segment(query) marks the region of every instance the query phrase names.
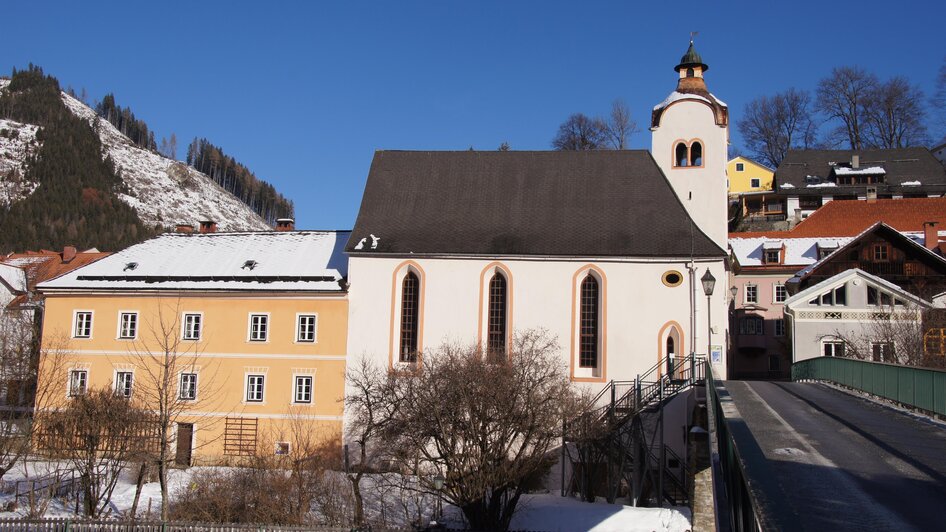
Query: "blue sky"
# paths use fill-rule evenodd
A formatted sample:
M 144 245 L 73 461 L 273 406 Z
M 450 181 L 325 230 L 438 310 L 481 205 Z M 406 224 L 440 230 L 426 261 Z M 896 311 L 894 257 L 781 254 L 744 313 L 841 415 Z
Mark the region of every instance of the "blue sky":
M 646 126 L 651 108 L 676 87 L 673 67 L 687 48 L 689 31 L 699 31 L 696 47 L 710 67 L 706 80 L 711 91 L 730 105 L 733 121 L 739 121 L 746 101 L 792 87 L 810 89 L 835 66 L 859 64 L 881 76 L 904 75 L 929 93 L 946 52 L 941 25 L 946 11 L 942 1 L 812 1 L 542 2 L 149 2 L 48 2 L 34 1 L 5 4 L 0 67 L 2 72 L 34 62 L 78 92 L 83 86 L 96 101 L 109 91 L 161 136 L 178 135 L 180 158 L 193 136 L 207 137 L 295 202 L 298 228 L 341 229 L 353 226 L 373 152 L 378 149 L 495 149 L 505 140 L 515 149 L 548 149 L 559 124 L 572 113 L 605 114 L 616 97 L 626 101 L 639 124 Z M 631 140 L 633 147 L 650 148 L 650 134 L 645 128 Z M 734 126 L 731 138 L 738 148 L 741 141 Z

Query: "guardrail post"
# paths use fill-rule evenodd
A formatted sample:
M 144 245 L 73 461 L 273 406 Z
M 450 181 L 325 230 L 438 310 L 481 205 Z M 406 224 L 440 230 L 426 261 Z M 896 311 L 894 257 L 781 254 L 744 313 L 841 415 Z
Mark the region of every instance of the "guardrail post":
M 635 411 L 640 409 L 642 397 L 640 375 L 638 374 L 635 379 L 635 390 L 636 396 L 635 407 Z

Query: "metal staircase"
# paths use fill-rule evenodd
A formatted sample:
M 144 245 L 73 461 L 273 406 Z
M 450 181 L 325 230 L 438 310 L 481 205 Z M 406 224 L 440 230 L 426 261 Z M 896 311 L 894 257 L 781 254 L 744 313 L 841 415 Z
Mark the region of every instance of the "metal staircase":
M 663 443 L 662 405 L 677 394 L 704 382 L 703 357 L 692 356 L 665 358 L 632 381 L 611 381 L 589 402 L 590 408 L 579 417 L 565 423 L 562 451 L 562 492 L 576 493 L 589 502 L 600 496 L 613 503 L 620 497 L 627 497 L 632 505 L 683 505 L 689 502 L 688 473 L 685 462 Z M 565 478 L 566 460 L 572 465 L 570 478 Z M 666 467 L 672 461 L 677 467 Z

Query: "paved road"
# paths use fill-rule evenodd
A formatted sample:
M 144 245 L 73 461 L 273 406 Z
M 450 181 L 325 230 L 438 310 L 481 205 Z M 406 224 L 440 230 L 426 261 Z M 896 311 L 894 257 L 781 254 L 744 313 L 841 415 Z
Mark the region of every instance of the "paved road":
M 731 430 L 746 468 L 751 490 L 758 495 L 765 514 L 774 528 L 785 530 L 838 531 L 843 530 L 946 530 L 943 513 L 946 508 L 946 429 L 943 425 L 915 417 L 820 384 L 740 381 L 728 381 L 724 384 L 738 411 L 738 416 L 729 419 Z

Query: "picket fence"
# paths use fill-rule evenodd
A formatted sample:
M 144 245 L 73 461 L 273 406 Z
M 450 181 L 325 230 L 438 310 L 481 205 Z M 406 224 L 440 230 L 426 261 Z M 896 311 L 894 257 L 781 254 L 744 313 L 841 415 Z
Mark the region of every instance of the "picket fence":
M 269 525 L 243 524 L 224 524 L 142 521 L 92 520 L 60 518 L 52 519 L 0 518 L 0 532 L 238 532 L 251 530 L 261 532 L 315 531 L 322 532 L 353 532 L 351 528 Z

